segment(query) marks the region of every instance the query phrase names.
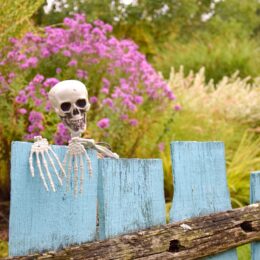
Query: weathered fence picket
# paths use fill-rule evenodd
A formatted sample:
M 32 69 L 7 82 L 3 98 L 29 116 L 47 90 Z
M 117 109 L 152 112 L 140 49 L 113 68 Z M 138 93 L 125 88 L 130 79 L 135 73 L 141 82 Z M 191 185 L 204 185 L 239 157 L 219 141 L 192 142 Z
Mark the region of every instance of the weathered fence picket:
M 165 208 L 163 182 L 163 174 L 162 161 L 158 159 L 100 159 L 99 164 L 98 193 L 99 209 L 99 233 L 102 240 L 116 235 L 123 234 L 161 224 L 165 224 Z
M 260 202 L 260 171 L 258 172 L 253 172 L 250 177 L 250 199 L 251 203 L 253 203 Z M 253 242 L 251 246 L 251 259 L 254 260 L 259 260 L 260 258 L 260 242 Z
M 225 158 L 224 145 L 222 142 L 171 142 L 171 149 L 172 165 L 174 184 L 174 194 L 172 206 L 170 213 L 170 218 L 171 222 L 206 215 L 217 212 L 224 211 L 231 209 L 231 203 L 226 180 Z M 214 259 L 227 260 L 237 259 L 236 250 L 232 250 L 213 257 Z
M 10 214 L 9 237 L 9 256 L 24 255 L 49 250 L 56 250 L 63 247 L 88 241 L 94 240 L 96 236 L 97 181 L 98 164 L 95 152 L 89 151 L 93 169 L 93 175 L 91 178 L 86 172 L 84 183 L 84 189 L 82 194 L 74 195 L 72 189 L 66 193 L 66 183 L 62 187 L 58 185 L 56 178 L 53 179 L 57 187 L 57 192 L 46 191 L 43 185 L 36 167 L 35 168 L 35 178 L 31 177 L 29 169 L 29 155 L 32 143 L 23 142 L 12 142 L 11 169 L 11 203 Z M 51 146 L 57 154 L 59 158 L 64 158 L 66 150 L 66 146 Z
M 45 259 L 49 258 L 60 259 L 86 259 L 93 257 L 97 259 L 110 259 L 115 256 L 121 259 L 132 259 L 136 257 L 144 259 L 157 259 L 161 257 L 165 259 L 194 259 L 201 256 L 207 256 L 218 253 L 245 243 L 249 243 L 260 239 L 260 208 L 258 204 L 231 211 L 231 203 L 226 178 L 224 144 L 220 142 L 175 142 L 171 144 L 174 184 L 174 196 L 170 216 L 170 221 L 175 223 L 166 225 L 162 161 L 158 159 L 97 159 L 96 153 L 92 150 L 88 151 L 92 162 L 93 176 L 88 175 L 86 162 L 84 162 L 86 170 L 83 193 L 75 196 L 72 189 L 73 183 L 69 192 L 66 191 L 66 185 L 57 186 L 57 192 L 49 192 L 45 190 L 37 170 L 33 179 L 29 170 L 29 155 L 32 143 L 23 142 L 13 142 L 12 147 L 11 176 L 11 206 L 9 236 L 9 256 L 25 255 L 36 253 L 32 258 L 26 257 L 20 259 Z M 260 202 L 260 172 L 251 174 L 251 203 Z M 224 260 L 232 260 L 237 259 L 235 248 L 209 258 Z M 260 242 L 254 242 L 252 246 L 252 260 L 259 259 L 260 251 Z M 51 146 L 62 161 L 67 150 L 65 146 Z M 80 244 L 88 241 L 92 243 L 77 246 L 54 253 L 53 250 L 61 249 L 68 246 Z M 49 250 L 53 251 L 45 255 L 37 254 Z M 100 222 L 97 230 L 97 215 Z

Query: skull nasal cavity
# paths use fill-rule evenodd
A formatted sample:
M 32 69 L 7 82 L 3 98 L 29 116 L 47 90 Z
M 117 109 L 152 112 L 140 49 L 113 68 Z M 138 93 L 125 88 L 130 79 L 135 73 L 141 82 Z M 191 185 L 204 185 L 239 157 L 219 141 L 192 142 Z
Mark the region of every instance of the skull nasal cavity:
M 76 115 L 80 113 L 81 112 L 77 109 L 73 109 L 73 115 Z

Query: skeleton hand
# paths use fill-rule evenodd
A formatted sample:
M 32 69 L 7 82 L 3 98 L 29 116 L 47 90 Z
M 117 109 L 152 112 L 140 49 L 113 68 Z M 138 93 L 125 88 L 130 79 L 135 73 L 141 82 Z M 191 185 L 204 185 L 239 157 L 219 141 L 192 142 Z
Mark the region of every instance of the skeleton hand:
M 62 179 L 59 175 L 52 158 L 51 155 L 55 158 L 62 172 L 63 176 L 65 176 L 65 172 L 57 156 L 54 152 L 51 147 L 48 143 L 47 139 L 41 137 L 41 136 L 38 136 L 34 137 L 34 142 L 31 149 L 29 160 L 30 171 L 33 178 L 35 176 L 34 172 L 33 161 L 33 156 L 35 153 L 36 159 L 36 163 L 38 167 L 40 176 L 46 190 L 49 191 L 49 188 L 46 182 L 42 168 L 41 164 L 43 164 L 46 173 L 52 189 L 54 192 L 56 191 L 52 177 L 49 169 L 48 166 L 46 158 L 47 157 L 55 173 L 60 184 L 61 186 L 62 184 Z
M 111 150 L 104 146 L 105 145 L 109 145 L 105 143 L 94 143 L 96 142 L 92 139 L 89 139 L 79 138 L 79 142 L 83 144 L 85 148 L 92 148 L 96 150 L 101 154 L 101 158 L 105 157 L 116 158 L 114 159 L 119 159 L 119 155 L 115 153 L 114 154 Z
M 90 175 L 92 175 L 92 168 L 90 159 L 84 147 L 80 142 L 78 137 L 74 137 L 69 141 L 68 150 L 65 156 L 63 163 L 63 167 L 68 170 L 67 173 L 67 190 L 69 190 L 70 180 L 71 176 L 72 164 L 73 162 L 74 174 L 74 194 L 77 194 L 78 190 L 78 177 L 80 171 L 80 192 L 81 194 L 83 190 L 84 174 L 84 163 L 83 158 L 85 158 L 88 164 L 88 170 Z M 79 169 L 78 166 L 78 160 L 79 162 Z M 68 168 L 67 166 L 68 163 Z

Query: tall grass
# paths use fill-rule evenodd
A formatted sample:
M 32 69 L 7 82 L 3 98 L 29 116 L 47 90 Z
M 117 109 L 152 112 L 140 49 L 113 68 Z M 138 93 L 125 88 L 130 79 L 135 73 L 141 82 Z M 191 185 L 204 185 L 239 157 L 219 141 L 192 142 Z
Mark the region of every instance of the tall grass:
M 169 81 L 171 87 L 175 93 L 182 108 L 179 114 L 175 115 L 168 127 L 170 129 L 164 137 L 164 141 L 168 143 L 172 140 L 178 140 L 217 141 L 225 142 L 227 169 L 227 176 L 231 197 L 232 203 L 234 207 L 243 206 L 249 202 L 249 181 L 250 171 L 260 169 L 260 138 L 259 134 L 260 112 L 260 96 L 258 79 L 253 80 L 249 78 L 242 79 L 236 74 L 229 78 L 225 77 L 216 85 L 212 81 L 206 84 L 204 67 L 197 73 L 190 72 L 188 76 L 185 76 L 183 68 L 176 72 L 172 69 Z M 172 199 L 172 178 L 169 145 L 161 154 L 164 163 L 165 175 L 165 194 L 168 201 Z

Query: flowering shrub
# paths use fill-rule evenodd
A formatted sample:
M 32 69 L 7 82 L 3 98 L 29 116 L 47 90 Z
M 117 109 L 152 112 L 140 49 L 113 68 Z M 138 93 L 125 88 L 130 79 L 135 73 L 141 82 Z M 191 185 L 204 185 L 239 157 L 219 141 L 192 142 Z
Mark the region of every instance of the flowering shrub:
M 14 89 L 13 85 L 19 85 L 15 99 L 15 108 L 18 116 L 27 118 L 24 126 L 26 131 L 25 138 L 29 140 L 35 136 L 41 134 L 47 137 L 53 136 L 54 126 L 59 120 L 53 113 L 49 113 L 50 107 L 47 94 L 51 87 L 61 80 L 70 79 L 78 79 L 86 84 L 92 106 L 88 116 L 90 120 L 89 130 L 92 136 L 101 137 L 96 134 L 95 128 L 99 126 L 102 137 L 111 137 L 124 127 L 135 128 L 141 124 L 151 125 L 156 120 L 156 113 L 161 112 L 176 98 L 167 84 L 146 60 L 145 56 L 138 51 L 138 46 L 130 40 L 119 40 L 111 35 L 112 29 L 110 25 L 98 20 L 92 24 L 86 23 L 84 15 L 77 14 L 72 18 L 65 18 L 63 28 L 46 27 L 43 35 L 36 35 L 28 32 L 21 40 L 11 39 L 11 48 L 6 51 L 7 55 L 3 56 L 0 64 L 4 73 L 0 76 L 2 94 Z M 54 141 L 59 144 L 65 143 L 69 139 L 69 134 L 62 124 L 58 124 L 54 137 Z M 145 122 L 138 122 L 145 119 Z M 43 128 L 48 125 L 48 129 Z

